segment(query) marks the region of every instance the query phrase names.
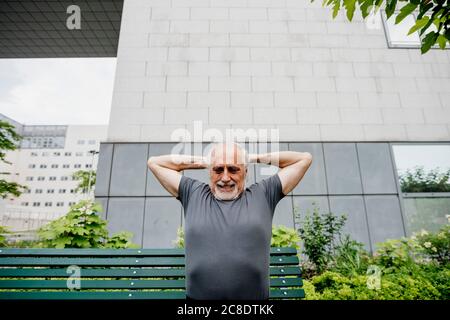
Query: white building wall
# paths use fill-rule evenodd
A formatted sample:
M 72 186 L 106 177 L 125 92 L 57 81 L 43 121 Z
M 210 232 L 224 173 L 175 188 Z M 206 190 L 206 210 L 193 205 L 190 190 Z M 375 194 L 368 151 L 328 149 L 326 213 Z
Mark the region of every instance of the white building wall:
M 383 26 L 370 30 L 358 15 L 351 23 L 346 21 L 343 12 L 333 21 L 330 9 L 321 7 L 321 1 L 281 0 L 125 0 L 118 50 L 117 67 L 108 138 L 110 142 L 169 141 L 174 129 L 182 127 L 191 129 L 193 120 L 203 120 L 204 128 L 211 127 L 222 129 L 240 127 L 279 128 L 282 141 L 410 141 L 425 140 L 440 141 L 450 139 L 450 50 L 432 50 L 422 56 L 419 49 L 388 49 Z

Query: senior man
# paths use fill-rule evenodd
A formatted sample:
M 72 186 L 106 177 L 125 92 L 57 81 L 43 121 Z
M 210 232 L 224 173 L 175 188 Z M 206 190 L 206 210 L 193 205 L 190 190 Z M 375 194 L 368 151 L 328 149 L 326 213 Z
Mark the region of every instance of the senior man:
M 312 154 L 289 151 L 247 155 L 246 151 L 236 143 L 222 143 L 213 145 L 208 157 L 181 155 L 166 155 L 151 157 L 148 161 L 148 167 L 166 190 L 180 201 L 184 209 L 185 224 L 186 286 L 187 299 L 211 300 L 232 299 L 265 300 L 269 298 L 269 277 L 271 230 L 273 216 L 277 203 L 299 183 L 312 162 Z M 277 173 L 246 188 L 245 184 L 249 163 L 260 163 L 277 165 L 280 169 Z M 180 174 L 185 169 L 208 169 L 210 178 L 209 185 Z

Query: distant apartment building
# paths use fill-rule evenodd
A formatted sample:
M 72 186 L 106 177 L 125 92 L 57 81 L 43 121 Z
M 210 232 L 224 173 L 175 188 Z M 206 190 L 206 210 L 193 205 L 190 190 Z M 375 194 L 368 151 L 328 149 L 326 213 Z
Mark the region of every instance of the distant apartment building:
M 68 212 L 70 206 L 80 200 L 93 194 L 93 185 L 89 195 L 74 191 L 79 182 L 73 179 L 72 174 L 79 170 L 95 170 L 97 165 L 97 153 L 99 149 L 100 142 L 106 138 L 107 126 L 97 125 L 23 125 L 1 114 L 0 120 L 6 121 L 14 125 L 17 131 L 23 138 L 20 142 L 17 150 L 7 153 L 7 161 L 11 162 L 10 165 L 2 163 L 0 167 L 0 173 L 8 172 L 1 178 L 27 186 L 28 190 L 19 197 L 10 197 L 4 200 L 3 209 L 3 219 L 20 219 L 19 215 L 26 216 L 31 214 L 36 219 L 50 220 Z

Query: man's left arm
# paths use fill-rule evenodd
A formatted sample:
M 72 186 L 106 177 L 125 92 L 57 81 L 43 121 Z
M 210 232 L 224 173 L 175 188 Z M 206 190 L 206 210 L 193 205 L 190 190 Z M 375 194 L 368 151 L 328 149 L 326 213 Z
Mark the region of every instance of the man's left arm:
M 277 166 L 281 169 L 277 173 L 281 181 L 283 194 L 286 195 L 294 189 L 301 180 L 312 163 L 312 155 L 307 152 L 281 151 L 282 152 L 277 152 L 261 154 L 249 154 L 249 160 L 250 162 L 267 164 Z

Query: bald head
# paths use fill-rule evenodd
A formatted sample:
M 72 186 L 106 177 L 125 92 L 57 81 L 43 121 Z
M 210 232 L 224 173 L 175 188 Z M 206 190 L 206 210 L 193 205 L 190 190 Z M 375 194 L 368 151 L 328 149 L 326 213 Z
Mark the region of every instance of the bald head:
M 232 200 L 236 198 L 244 191 L 248 160 L 247 153 L 242 147 L 235 143 L 219 143 L 212 146 L 208 159 L 210 179 L 210 188 L 215 197 L 221 200 Z

